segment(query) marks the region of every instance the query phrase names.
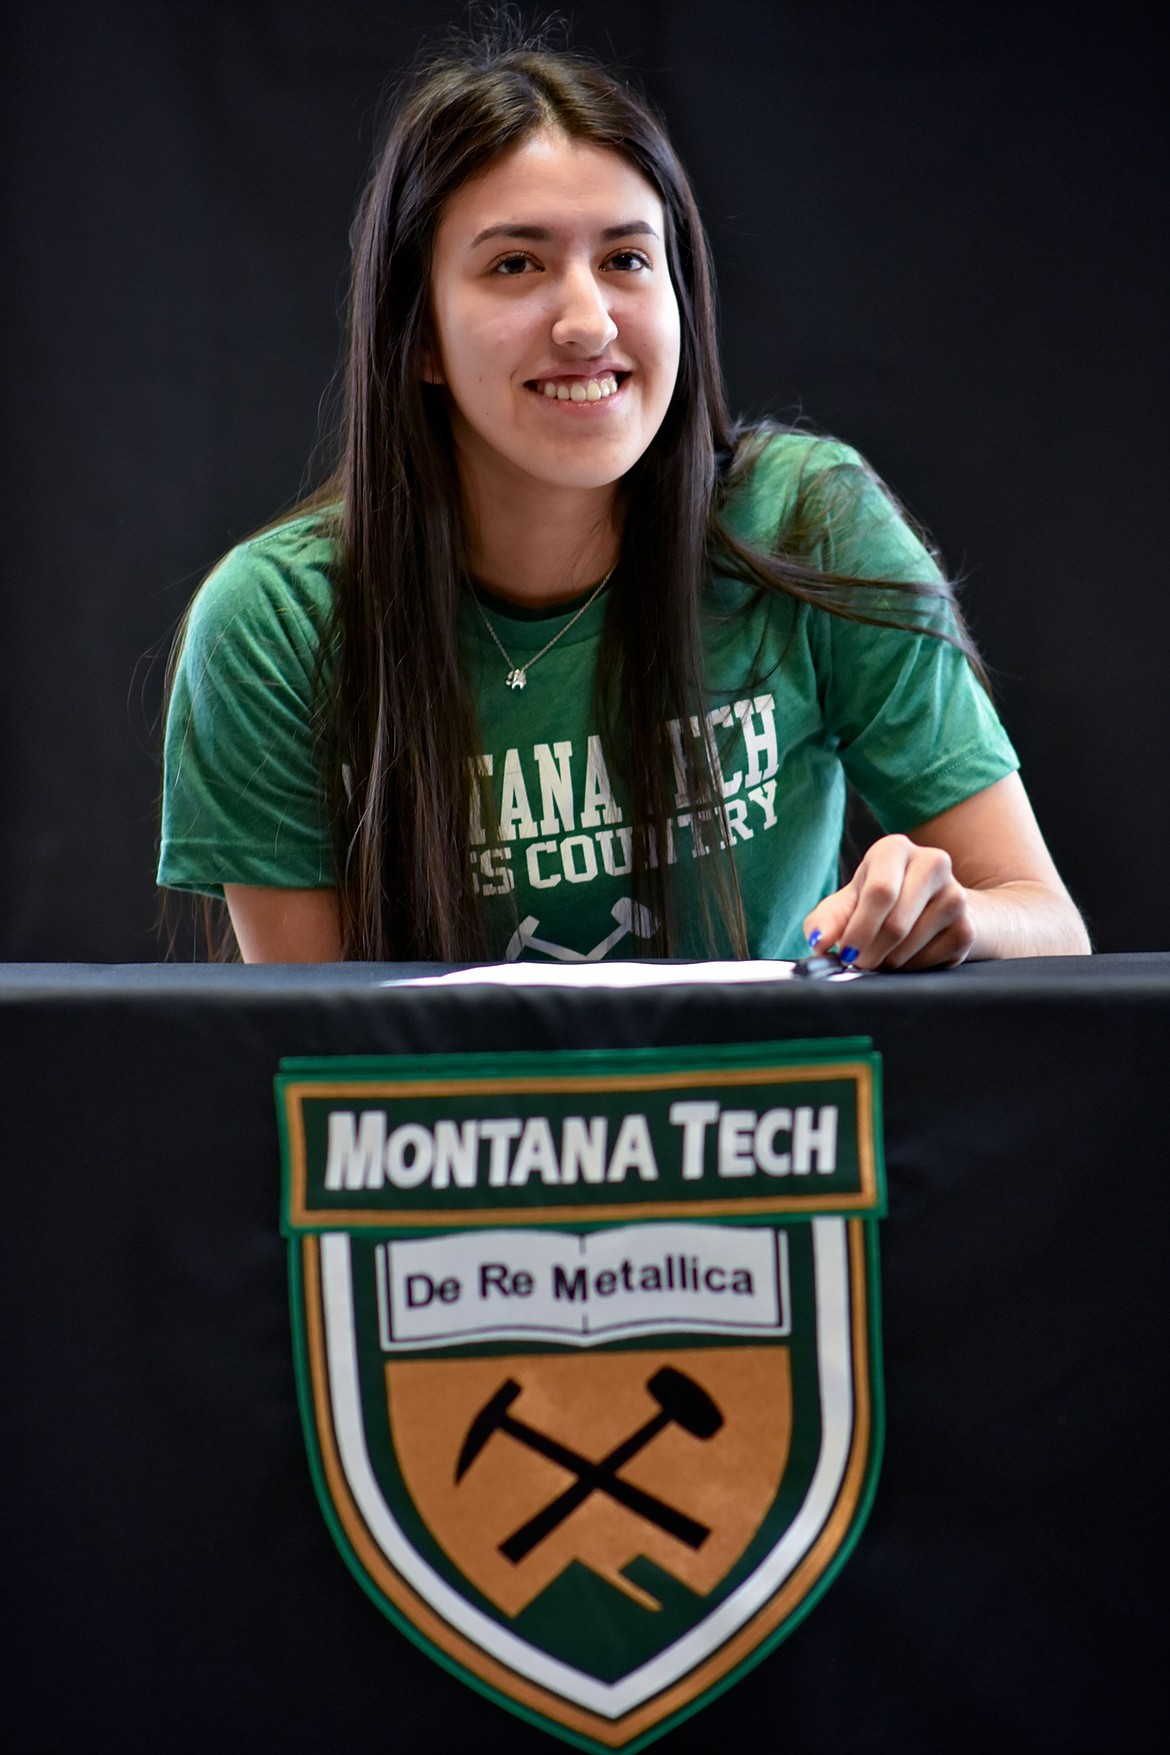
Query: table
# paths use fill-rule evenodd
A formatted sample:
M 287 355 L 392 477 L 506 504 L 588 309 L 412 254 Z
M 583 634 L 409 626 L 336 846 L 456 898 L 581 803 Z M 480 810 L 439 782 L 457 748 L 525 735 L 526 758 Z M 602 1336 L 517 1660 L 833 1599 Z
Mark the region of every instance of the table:
M 5 1418 L 2 1582 L 6 1718 L 21 1749 L 180 1752 L 381 1748 L 532 1755 L 559 1745 L 444 1673 L 384 1620 L 345 1572 L 312 1494 L 294 1394 L 272 1080 L 281 1056 L 694 1044 L 870 1035 L 883 1058 L 890 1213 L 881 1225 L 887 1432 L 877 1503 L 856 1552 L 823 1601 L 778 1650 L 660 1745 L 673 1755 L 736 1741 L 790 1751 L 1089 1750 L 1150 1747 L 1164 1641 L 1168 1162 L 1162 1113 L 1170 1052 L 1170 954 L 989 964 L 931 976 L 871 977 L 840 985 L 672 986 L 635 991 L 403 987 L 413 969 L 11 966 L 0 971 L 0 1137 L 6 1194 L 2 1273 Z

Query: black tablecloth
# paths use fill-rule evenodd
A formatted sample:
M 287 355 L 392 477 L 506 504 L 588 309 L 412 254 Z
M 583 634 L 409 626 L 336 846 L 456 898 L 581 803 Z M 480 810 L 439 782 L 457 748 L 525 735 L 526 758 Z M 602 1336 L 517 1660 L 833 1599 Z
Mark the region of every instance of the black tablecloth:
M 312 1494 L 294 1395 L 272 1079 L 281 1056 L 680 1044 L 870 1035 L 883 1058 L 890 1212 L 881 1229 L 888 1437 L 876 1505 L 856 1552 L 824 1600 L 776 1653 L 660 1745 L 671 1755 L 735 1743 L 787 1751 L 1107 1750 L 1153 1746 L 1164 1630 L 1167 1159 L 1162 1111 L 1170 1044 L 1170 955 L 984 965 L 929 977 L 873 977 L 842 985 L 674 986 L 635 991 L 399 987 L 400 967 L 289 969 L 10 967 L 0 972 L 0 1161 L 3 1165 L 3 1628 L 5 1721 L 22 1750 L 173 1752 L 281 1750 L 552 1751 L 553 1740 L 482 1699 L 419 1653 L 365 1598 L 341 1563 Z

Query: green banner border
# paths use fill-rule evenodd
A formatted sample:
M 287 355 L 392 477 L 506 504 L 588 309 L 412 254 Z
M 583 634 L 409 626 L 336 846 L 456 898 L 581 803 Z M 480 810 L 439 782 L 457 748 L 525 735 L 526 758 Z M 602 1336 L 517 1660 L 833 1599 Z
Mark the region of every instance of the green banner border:
M 581 1227 L 637 1222 L 632 1203 L 583 1196 L 571 1205 L 551 1202 L 538 1206 L 485 1196 L 475 1206 L 310 1208 L 297 1206 L 297 1099 L 306 1084 L 465 1083 L 469 1090 L 492 1081 L 634 1079 L 695 1072 L 810 1071 L 851 1062 L 840 1076 L 848 1079 L 856 1068 L 866 1068 L 871 1127 L 856 1142 L 863 1156 L 867 1140 L 872 1154 L 873 1194 L 758 1193 L 650 1194 L 640 1204 L 684 1220 L 704 1209 L 709 1216 L 732 1222 L 770 1216 L 781 1218 L 848 1212 L 884 1217 L 887 1209 L 883 1138 L 881 1058 L 867 1037 L 656 1048 L 580 1049 L 517 1052 L 281 1059 L 275 1085 L 282 1160 L 281 1231 L 287 1236 L 337 1229 L 424 1226 L 436 1229 L 498 1223 L 505 1214 L 511 1223 Z

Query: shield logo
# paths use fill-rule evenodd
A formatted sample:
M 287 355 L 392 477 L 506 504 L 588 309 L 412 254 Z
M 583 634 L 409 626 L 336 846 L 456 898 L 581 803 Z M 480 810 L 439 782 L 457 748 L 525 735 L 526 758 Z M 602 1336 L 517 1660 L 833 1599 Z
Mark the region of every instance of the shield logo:
M 637 1748 L 674 1725 L 771 1649 L 825 1590 L 858 1537 L 874 1487 L 881 1438 L 875 1220 L 884 1209 L 877 1060 L 866 1040 L 809 1045 L 284 1063 L 278 1082 L 299 1389 L 316 1490 L 344 1557 L 375 1603 L 430 1653 L 502 1704 L 585 1748 Z

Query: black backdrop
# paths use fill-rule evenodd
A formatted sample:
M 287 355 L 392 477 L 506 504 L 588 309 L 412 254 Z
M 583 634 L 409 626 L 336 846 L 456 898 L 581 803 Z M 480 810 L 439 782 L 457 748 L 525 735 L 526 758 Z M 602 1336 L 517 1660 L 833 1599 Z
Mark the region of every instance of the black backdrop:
M 928 0 L 800 5 L 794 0 L 589 0 L 572 8 L 575 42 L 631 67 L 663 107 L 698 187 L 719 265 L 731 400 L 744 413 L 804 414 L 864 448 L 970 578 L 967 600 L 1048 837 L 1103 949 L 1166 944 L 1155 872 L 1167 859 L 1164 540 L 1165 426 L 1165 184 L 1153 8 L 940 6 Z M 145 961 L 160 954 L 152 880 L 159 702 L 168 637 L 200 575 L 223 549 L 297 496 L 336 359 L 350 214 L 369 160 L 386 78 L 463 9 L 431 0 L 171 0 L 24 0 L 7 8 L 2 40 L 5 195 L 2 341 L 10 445 L 3 543 L 0 957 Z

